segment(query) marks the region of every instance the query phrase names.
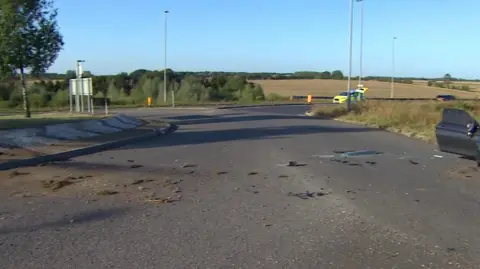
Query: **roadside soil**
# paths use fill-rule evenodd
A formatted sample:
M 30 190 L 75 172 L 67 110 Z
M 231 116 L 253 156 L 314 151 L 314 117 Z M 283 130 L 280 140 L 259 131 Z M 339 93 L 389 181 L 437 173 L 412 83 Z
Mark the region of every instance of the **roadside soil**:
M 197 186 L 187 183 L 196 182 L 198 177 L 209 177 L 213 175 L 207 171 L 203 171 L 193 167 L 185 167 L 180 163 L 162 167 L 146 167 L 138 163 L 132 155 L 132 159 L 118 159 L 116 164 L 96 164 L 86 163 L 78 160 L 55 162 L 40 166 L 19 168 L 14 170 L 0 171 L 0 192 L 2 197 L 7 200 L 14 201 L 24 200 L 41 202 L 51 198 L 72 198 L 87 203 L 91 203 L 112 197 L 118 202 L 151 204 L 156 205 L 176 203 L 182 201 L 185 193 L 191 193 Z
M 122 139 L 126 139 L 152 132 L 154 128 L 164 128 L 168 125 L 166 122 L 153 120 L 147 120 L 146 124 L 137 128 L 113 133 L 100 135 L 93 137 L 76 140 L 62 141 L 58 141 L 57 143 L 46 146 L 35 146 L 27 148 L 16 148 L 4 149 L 0 148 L 0 163 L 12 160 L 25 159 L 50 154 L 58 153 L 86 147 L 99 144 Z

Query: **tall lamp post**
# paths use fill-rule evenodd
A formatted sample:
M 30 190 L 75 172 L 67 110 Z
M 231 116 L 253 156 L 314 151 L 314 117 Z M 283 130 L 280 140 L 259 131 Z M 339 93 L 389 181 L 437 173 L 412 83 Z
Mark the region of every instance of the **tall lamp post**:
M 352 54 L 353 34 L 353 18 L 354 12 L 353 14 L 354 6 L 354 0 L 350 0 L 350 15 L 349 36 L 349 69 L 347 87 L 347 111 L 350 111 L 351 101 L 351 97 L 350 93 L 351 83 L 352 63 Z
M 83 104 L 83 91 L 79 92 L 79 87 L 80 89 L 78 82 L 82 83 L 81 82 L 80 79 L 82 78 L 83 70 L 82 63 L 86 62 L 84 61 L 86 60 L 77 60 L 76 71 L 76 78 L 77 78 L 76 82 L 75 102 L 76 108 L 76 112 L 83 112 L 84 105 Z M 70 96 L 70 105 L 72 108 L 72 99 Z M 80 84 L 82 86 L 84 85 Z
M 392 42 L 392 70 L 391 85 L 391 89 L 390 98 L 394 98 L 394 84 L 395 66 L 395 42 L 397 38 L 398 37 L 393 37 Z
M 167 95 L 167 14 L 170 12 L 167 10 L 164 11 L 165 16 L 165 20 L 164 27 L 165 25 L 164 34 L 164 103 L 166 103 Z
M 364 12 L 364 0 L 356 0 L 357 2 L 361 2 L 361 15 L 360 38 L 360 61 L 359 80 L 359 85 L 362 85 L 363 65 L 363 38 Z

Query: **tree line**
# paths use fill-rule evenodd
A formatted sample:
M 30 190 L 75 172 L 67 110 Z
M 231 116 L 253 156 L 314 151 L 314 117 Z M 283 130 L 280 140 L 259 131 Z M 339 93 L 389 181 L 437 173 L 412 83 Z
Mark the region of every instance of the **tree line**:
M 172 90 L 174 94 L 176 102 L 183 103 L 216 102 L 234 101 L 241 102 L 254 102 L 268 99 L 273 100 L 281 98 L 275 95 L 265 96 L 263 89 L 260 85 L 247 81 L 246 77 L 238 75 L 229 76 L 223 75 L 201 77 L 182 72 L 176 72 L 167 68 L 167 82 L 165 88 L 164 71 L 153 71 L 141 69 L 128 74 L 122 73 L 111 76 L 94 76 L 88 71 L 81 77 L 92 77 L 94 98 L 108 98 L 110 103 L 114 105 L 141 105 L 147 103 L 147 98 L 151 97 L 153 105 L 164 105 L 164 89 L 167 89 L 166 101 L 170 103 Z M 31 82 L 29 86 L 29 101 L 31 106 L 35 108 L 50 107 L 58 108 L 68 106 L 69 102 L 69 81 L 76 77 L 75 72 L 67 71 L 63 79 L 41 79 Z M 19 107 L 22 103 L 22 97 L 21 88 L 11 84 L 0 88 L 0 106 L 11 108 Z
M 146 105 L 148 97 L 152 98 L 152 105 L 162 105 L 171 101 L 171 92 L 174 91 L 175 99 L 179 103 L 218 102 L 228 101 L 249 102 L 268 100 L 276 100 L 288 98 L 272 94 L 266 96 L 261 86 L 248 81 L 258 79 L 283 79 L 277 73 L 246 73 L 224 72 L 190 72 L 166 70 L 167 78 L 167 93 L 165 98 L 164 90 L 165 86 L 163 70 L 152 70 L 141 69 L 128 73 L 124 72 L 114 75 L 95 75 L 85 70 L 81 77 L 91 77 L 95 98 L 107 98 L 112 105 Z M 24 75 L 29 81 L 28 89 L 29 103 L 34 108 L 50 107 L 59 108 L 69 105 L 69 83 L 70 79 L 76 78 L 76 71 L 68 70 L 64 74 L 46 73 L 40 76 Z M 23 103 L 22 87 L 14 79 L 0 85 L 0 107 L 9 108 L 20 107 Z M 337 70 L 332 72 L 324 71 L 322 77 L 316 77 L 318 72 L 304 71 L 292 73 L 296 78 L 315 79 L 345 79 L 341 71 Z M 428 80 L 428 86 L 465 90 L 470 90 L 467 85 L 457 86 L 453 84 L 455 80 L 447 73 L 440 81 Z M 364 81 L 375 80 L 389 82 L 392 78 L 367 76 Z M 413 84 L 413 78 L 395 78 L 396 83 Z
M 453 77 L 448 73 L 444 75 L 442 79 L 440 79 L 428 80 L 427 85 L 433 87 L 445 88 L 466 91 L 471 91 L 471 88 L 467 85 L 457 85 L 453 84 L 456 82 L 463 81 Z
M 261 72 L 232 72 L 210 71 L 202 71 L 198 72 L 188 71 L 176 71 L 175 73 L 180 76 L 183 77 L 188 75 L 200 77 L 227 76 L 242 76 L 249 80 L 277 80 L 300 79 L 323 79 L 346 80 L 347 78 L 340 69 L 333 71 L 325 71 L 321 72 L 315 71 L 299 71 L 291 73 Z M 395 82 L 409 84 L 413 84 L 413 81 L 443 81 L 444 77 L 433 78 L 417 77 L 395 77 Z M 73 69 L 62 74 L 56 73 L 44 73 L 41 77 L 46 80 L 53 79 L 63 79 L 66 77 L 74 77 L 75 72 Z M 391 77 L 387 76 L 366 76 L 361 79 L 366 81 L 373 80 L 388 82 L 391 81 Z M 452 77 L 450 76 L 449 80 L 452 81 L 480 81 L 480 80 L 471 80 Z M 148 70 L 140 69 L 129 74 L 133 75 L 146 72 Z M 89 71 L 85 71 L 83 76 L 93 76 Z M 358 80 L 359 76 L 352 76 L 351 80 Z

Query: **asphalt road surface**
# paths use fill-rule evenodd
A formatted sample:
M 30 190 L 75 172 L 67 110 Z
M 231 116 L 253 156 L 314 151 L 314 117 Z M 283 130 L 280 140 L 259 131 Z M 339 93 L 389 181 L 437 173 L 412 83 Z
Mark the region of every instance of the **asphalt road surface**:
M 118 173 L 118 180 L 144 180 L 139 189 L 164 194 L 168 185 L 176 188 L 169 194 L 178 201 L 171 203 L 145 202 L 127 195 L 127 185 L 117 184 L 118 194 L 90 200 L 81 195 L 68 194 L 69 185 L 51 195 L 24 197 L 2 195 L 0 215 L 0 268 L 289 268 L 431 268 L 480 268 L 480 220 L 478 216 L 480 197 L 479 172 L 475 170 L 473 162 L 435 151 L 435 146 L 395 134 L 338 122 L 298 116 L 309 107 L 303 106 L 243 108 L 228 110 L 131 110 L 129 114 L 155 119 L 167 119 L 178 124 L 180 128 L 171 135 L 118 149 L 78 158 L 56 166 L 67 169 L 77 168 L 84 172 Z M 376 150 L 376 154 L 342 157 L 339 151 Z M 296 166 L 285 166 L 290 161 L 298 162 Z M 95 182 L 103 184 L 100 177 L 94 177 Z

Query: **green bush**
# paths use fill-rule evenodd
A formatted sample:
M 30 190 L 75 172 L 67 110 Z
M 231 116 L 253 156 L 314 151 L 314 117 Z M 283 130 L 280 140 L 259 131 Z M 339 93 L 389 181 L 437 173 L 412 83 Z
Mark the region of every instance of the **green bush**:
M 69 91 L 67 90 L 59 90 L 53 95 L 49 105 L 50 106 L 54 108 L 59 108 L 69 106 Z
M 8 107 L 13 108 L 20 107 L 23 103 L 23 101 L 22 90 L 17 88 L 18 89 L 16 89 L 12 91 L 8 101 Z
M 289 100 L 289 97 L 278 95 L 280 94 L 273 93 L 271 93 L 267 95 L 266 98 L 267 101 L 274 101 Z
M 40 92 L 42 93 L 30 93 L 29 96 L 30 107 L 33 108 L 41 108 L 46 107 L 49 103 L 50 99 L 50 95 L 49 94 L 45 92 Z

